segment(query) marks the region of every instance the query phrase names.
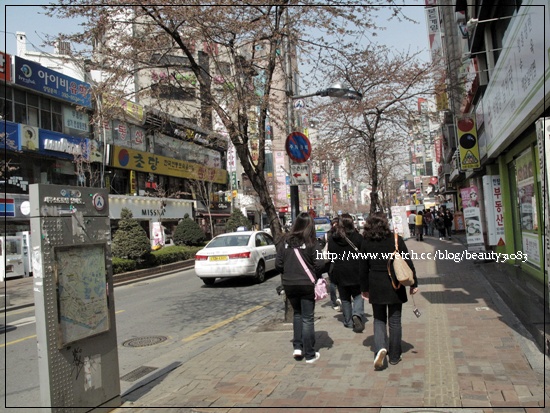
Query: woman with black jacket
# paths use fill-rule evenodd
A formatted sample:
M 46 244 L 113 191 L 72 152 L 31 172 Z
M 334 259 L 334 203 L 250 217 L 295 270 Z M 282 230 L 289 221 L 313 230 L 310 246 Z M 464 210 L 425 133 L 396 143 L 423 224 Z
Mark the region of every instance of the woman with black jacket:
M 328 251 L 336 256 L 331 274 L 337 285 L 340 299 L 342 304 L 343 322 L 345 327 L 352 328 L 357 333 L 363 332 L 365 326 L 364 303 L 361 293 L 360 284 L 360 277 L 361 263 L 359 251 L 362 241 L 362 237 L 355 229 L 353 219 L 350 214 L 344 213 L 341 217 L 332 235 L 329 239 Z
M 401 345 L 402 332 L 401 319 L 402 306 L 407 300 L 406 288 L 398 283 L 392 267 L 391 272 L 391 279 L 387 269 L 388 255 L 395 251 L 395 245 L 394 234 L 389 228 L 388 220 L 384 213 L 375 213 L 370 215 L 365 224 L 364 235 L 361 251 L 364 255 L 360 279 L 362 296 L 371 303 L 373 309 L 374 325 L 374 337 L 375 355 L 374 366 L 375 370 L 379 370 L 383 367 L 386 354 L 389 354 L 389 364 L 396 364 L 400 362 L 402 350 Z M 403 239 L 399 235 L 398 240 L 398 251 L 404 254 L 407 263 L 413 271 L 414 277 L 414 283 L 410 288 L 410 295 L 415 294 L 418 290 L 418 283 L 414 266 L 408 254 L 408 250 Z M 389 343 L 387 327 L 389 322 Z M 396 290 L 393 285 L 399 286 Z
M 320 353 L 314 350 L 315 342 L 314 319 L 315 300 L 314 285 L 296 254 L 300 254 L 302 260 L 316 280 L 321 277 L 325 264 L 322 255 L 322 249 L 316 237 L 316 233 L 313 219 L 308 213 L 302 212 L 297 217 L 289 233 L 284 236 L 277 246 L 277 253 L 275 266 L 277 271 L 281 272 L 282 284 L 286 295 L 293 309 L 293 357 L 298 360 L 305 358 L 307 363 L 313 363 L 319 359 Z

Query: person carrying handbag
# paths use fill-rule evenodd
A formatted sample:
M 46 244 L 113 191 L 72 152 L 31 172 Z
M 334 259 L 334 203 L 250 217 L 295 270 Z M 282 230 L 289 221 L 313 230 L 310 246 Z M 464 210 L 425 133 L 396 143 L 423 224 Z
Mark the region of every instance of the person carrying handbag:
M 341 218 L 329 240 L 328 250 L 336 255 L 331 276 L 337 280 L 337 286 L 340 299 L 343 316 L 343 323 L 345 327 L 352 328 L 354 332 L 361 333 L 365 327 L 366 318 L 364 312 L 364 302 L 361 295 L 360 282 L 359 278 L 361 266 L 359 254 L 359 250 L 362 241 L 362 237 L 355 229 L 353 218 L 349 213 L 341 214 Z
M 389 365 L 398 364 L 402 359 L 402 329 L 401 322 L 402 304 L 408 302 L 406 288 L 399 284 L 394 273 L 391 279 L 388 273 L 388 256 L 395 251 L 394 233 L 389 229 L 388 221 L 384 213 L 374 213 L 369 216 L 365 224 L 364 237 L 360 250 L 365 258 L 361 261 L 362 265 L 360 279 L 361 290 L 363 298 L 369 301 L 372 306 L 374 321 L 374 347 L 375 351 L 374 370 L 381 370 L 384 366 L 387 354 L 389 357 Z M 414 283 L 408 288 L 411 295 L 416 294 L 418 290 L 418 282 L 414 266 L 408 254 L 408 250 L 402 238 L 398 236 L 398 249 L 413 272 Z M 389 339 L 388 336 L 388 324 L 389 326 Z M 395 284 L 396 288 L 391 284 Z
M 302 212 L 296 218 L 290 231 L 278 242 L 275 266 L 277 271 L 281 272 L 281 281 L 287 298 L 293 309 L 293 357 L 297 360 L 305 359 L 307 363 L 313 363 L 320 358 L 320 353 L 315 351 L 315 336 L 314 323 L 315 295 L 314 284 L 303 267 L 302 262 L 316 279 L 321 278 L 325 263 L 322 258 L 322 248 L 317 239 L 313 219 L 307 212 Z
M 341 307 L 342 303 L 337 293 L 337 280 L 332 274 L 334 266 L 333 262 L 329 261 L 326 267 L 326 271 L 328 275 L 329 279 L 329 294 L 332 307 L 335 311 L 341 311 Z M 339 221 L 338 217 L 332 219 L 331 224 L 331 229 L 325 233 L 325 237 L 327 248 L 327 253 L 331 252 L 328 248 L 329 242 L 333 235 L 335 231 Z

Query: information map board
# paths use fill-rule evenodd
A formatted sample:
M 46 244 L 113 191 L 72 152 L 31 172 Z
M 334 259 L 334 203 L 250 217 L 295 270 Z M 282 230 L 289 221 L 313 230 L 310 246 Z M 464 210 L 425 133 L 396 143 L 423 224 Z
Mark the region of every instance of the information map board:
M 109 330 L 109 320 L 105 258 L 105 253 L 103 245 L 92 245 L 90 246 L 81 246 L 56 248 L 55 259 L 55 266 L 57 275 L 59 319 L 60 347 L 64 347 L 68 344 Z

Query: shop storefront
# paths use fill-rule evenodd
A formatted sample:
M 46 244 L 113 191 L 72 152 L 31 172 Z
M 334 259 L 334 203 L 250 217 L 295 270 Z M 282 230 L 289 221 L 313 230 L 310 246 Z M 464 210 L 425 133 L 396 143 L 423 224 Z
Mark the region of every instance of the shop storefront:
M 169 244 L 178 223 L 187 214 L 192 218 L 195 207 L 195 201 L 189 200 L 135 196 L 109 195 L 109 216 L 111 220 L 111 224 L 112 232 L 117 228 L 121 215 L 122 208 L 126 208 L 131 211 L 133 217 L 140 222 L 151 242 L 152 247 L 159 243 L 159 239 L 165 238 L 160 243 Z M 159 237 L 159 227 L 165 235 Z

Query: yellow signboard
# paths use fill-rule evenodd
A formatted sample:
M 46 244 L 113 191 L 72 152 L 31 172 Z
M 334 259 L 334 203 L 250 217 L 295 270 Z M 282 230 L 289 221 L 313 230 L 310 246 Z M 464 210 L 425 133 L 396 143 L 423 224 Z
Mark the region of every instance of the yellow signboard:
M 104 110 L 109 111 L 111 107 L 115 107 L 117 109 L 122 109 L 126 117 L 134 121 L 139 123 L 137 124 L 143 124 L 145 120 L 144 110 L 143 106 L 125 99 L 121 98 L 117 98 L 111 95 L 104 95 Z
M 113 167 L 143 172 L 198 180 L 223 184 L 227 183 L 227 173 L 225 169 L 216 168 L 194 163 L 135 150 L 118 146 L 114 146 L 113 157 L 111 164 Z
M 477 131 L 474 117 L 467 116 L 457 120 L 457 132 L 459 147 L 460 160 L 459 169 L 464 170 L 480 168 L 481 165 L 477 134 Z

